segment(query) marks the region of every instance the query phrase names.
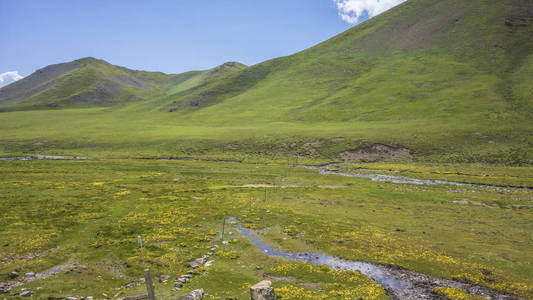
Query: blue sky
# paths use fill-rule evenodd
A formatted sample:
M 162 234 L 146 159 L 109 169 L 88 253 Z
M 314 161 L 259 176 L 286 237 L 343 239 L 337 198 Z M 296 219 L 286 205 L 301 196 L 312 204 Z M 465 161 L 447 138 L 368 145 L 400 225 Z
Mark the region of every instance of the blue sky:
M 291 54 L 310 47 L 335 35 L 403 0 L 212 0 L 204 1 L 168 0 L 146 1 L 124 0 L 98 0 L 88 1 L 66 0 L 0 0 L 0 74 L 13 70 L 26 77 L 37 69 L 50 64 L 69 61 L 83 57 L 91 56 L 134 69 L 178 73 L 191 70 L 210 68 L 228 61 L 237 61 L 250 65 L 272 58 Z

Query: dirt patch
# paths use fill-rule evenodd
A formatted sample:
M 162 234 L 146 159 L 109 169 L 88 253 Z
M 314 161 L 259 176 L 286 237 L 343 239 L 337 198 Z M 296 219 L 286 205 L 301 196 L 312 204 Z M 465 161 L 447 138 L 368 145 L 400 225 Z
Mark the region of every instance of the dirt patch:
M 384 161 L 398 160 L 403 159 L 409 159 L 413 157 L 409 149 L 402 147 L 396 147 L 390 146 L 383 144 L 374 144 L 369 147 L 361 148 L 354 150 L 348 150 L 340 153 L 339 155 L 342 159 L 346 160 L 367 162 Z

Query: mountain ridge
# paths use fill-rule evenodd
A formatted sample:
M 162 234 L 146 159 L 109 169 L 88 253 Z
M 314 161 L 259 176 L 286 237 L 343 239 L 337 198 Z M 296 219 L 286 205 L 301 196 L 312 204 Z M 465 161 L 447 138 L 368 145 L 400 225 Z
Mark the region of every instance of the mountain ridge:
M 79 85 L 74 94 L 86 97 L 104 78 L 129 88 L 112 101 L 89 103 L 95 108 L 114 108 L 103 110 L 81 110 L 83 102 L 67 102 L 74 95 L 68 90 L 72 85 L 64 84 L 46 94 L 41 92 L 31 100 L 14 101 L 0 106 L 0 110 L 32 110 L 41 128 L 49 128 L 47 118 L 51 113 L 39 109 L 68 108 L 65 112 L 55 109 L 54 117 L 72 123 L 72 116 L 79 116 L 81 125 L 74 131 L 68 131 L 71 139 L 89 134 L 98 144 L 105 140 L 108 145 L 114 145 L 115 140 L 105 138 L 122 131 L 132 148 L 140 147 L 137 138 L 156 139 L 157 151 L 184 151 L 188 156 L 192 150 L 221 151 L 227 146 L 217 143 L 231 143 L 230 147 L 254 153 L 259 150 L 271 153 L 311 153 L 331 157 L 349 149 L 356 149 L 378 143 L 394 146 L 402 145 L 418 156 L 434 156 L 447 161 L 522 162 L 531 160 L 533 121 L 533 2 L 522 0 L 487 1 L 483 0 L 410 0 L 392 9 L 304 51 L 249 66 L 236 63 L 228 63 L 208 70 L 171 74 L 136 71 L 96 63 L 101 68 L 81 74 L 86 79 L 96 79 L 91 85 Z M 6 135 L 17 137 L 23 133 L 29 141 L 39 132 L 32 124 L 25 124 L 25 132 L 12 128 Z M 286 146 L 294 144 L 294 140 L 321 146 L 313 150 Z M 17 115 L 0 114 L 6 125 Z M 50 99 L 59 101 L 57 106 L 46 106 Z M 137 83 L 147 86 L 151 89 L 132 88 Z M 153 149 L 152 143 L 146 143 L 141 149 Z M 116 77 L 124 74 L 134 82 Z M 60 124 L 53 129 L 61 131 Z
M 233 68 L 239 69 L 245 65 L 234 62 L 229 62 L 217 67 L 204 71 L 191 71 L 179 74 L 167 74 L 160 72 L 153 72 L 138 70 L 133 70 L 120 66 L 113 65 L 103 60 L 92 57 L 86 57 L 69 62 L 50 65 L 37 70 L 29 76 L 0 89 L 0 110 L 55 109 L 53 108 L 110 106 L 148 99 L 163 94 L 166 89 L 189 79 L 197 73 L 211 72 L 209 77 L 221 73 L 231 72 Z

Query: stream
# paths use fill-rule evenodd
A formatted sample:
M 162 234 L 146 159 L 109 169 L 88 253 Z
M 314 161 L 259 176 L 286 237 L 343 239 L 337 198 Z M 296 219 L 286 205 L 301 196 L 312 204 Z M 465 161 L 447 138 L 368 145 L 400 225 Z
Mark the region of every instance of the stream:
M 243 236 L 249 239 L 252 243 L 258 247 L 260 251 L 270 256 L 284 258 L 309 263 L 315 265 L 325 265 L 336 270 L 345 270 L 358 271 L 385 288 L 392 299 L 438 299 L 443 298 L 432 293 L 433 288 L 438 287 L 450 287 L 464 289 L 470 294 L 479 295 L 489 299 L 520 299 L 520 298 L 468 282 L 441 279 L 407 270 L 396 266 L 376 264 L 367 262 L 346 260 L 333 256 L 322 253 L 311 252 L 299 253 L 294 253 L 281 251 L 262 240 L 259 232 L 243 227 L 241 222 L 233 217 L 229 217 L 226 222 L 236 224 L 238 232 Z
M 431 185 L 448 185 L 464 187 L 470 187 L 485 188 L 499 190 L 533 190 L 533 188 L 525 187 L 510 187 L 482 184 L 465 183 L 441 180 L 422 179 L 418 179 L 407 177 L 394 175 L 362 173 L 348 173 L 340 171 L 335 171 L 328 168 L 331 166 L 341 165 L 339 164 L 328 164 L 321 166 L 317 166 L 297 165 L 296 167 L 319 171 L 320 174 L 331 175 L 337 175 L 350 177 L 367 178 L 371 179 L 373 181 L 399 183 L 404 184 Z M 376 170 L 375 171 L 386 172 L 389 170 Z M 365 171 L 369 169 L 361 169 L 361 171 Z
M 83 160 L 88 159 L 87 157 L 71 156 L 46 155 L 30 155 L 32 156 L 16 157 L 0 157 L 0 161 L 13 161 L 17 160 L 26 161 L 43 159 L 58 160 Z

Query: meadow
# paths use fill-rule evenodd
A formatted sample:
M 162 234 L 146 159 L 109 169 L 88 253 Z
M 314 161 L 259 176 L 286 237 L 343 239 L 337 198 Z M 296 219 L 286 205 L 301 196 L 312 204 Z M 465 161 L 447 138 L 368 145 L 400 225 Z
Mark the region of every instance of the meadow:
M 205 288 L 207 299 L 248 298 L 248 288 L 268 275 L 273 279 L 277 293 L 284 299 L 350 299 L 357 297 L 368 299 L 387 299 L 386 291 L 358 272 L 341 271 L 267 256 L 238 234 L 234 224 L 225 224 L 225 244 L 221 243 L 222 221 L 232 215 L 246 226 L 264 233 L 265 239 L 287 251 L 317 251 L 347 259 L 395 265 L 437 277 L 465 280 L 527 298 L 533 298 L 533 262 L 530 254 L 533 247 L 532 214 L 533 197 L 530 190 L 511 189 L 501 190 L 443 185 L 425 186 L 370 181 L 366 179 L 327 175 L 277 162 L 263 163 L 141 159 L 90 159 L 84 160 L 0 161 L 0 180 L 2 184 L 0 226 L 0 281 L 8 281 L 9 272 L 41 272 L 55 266 L 65 266 L 65 270 L 57 275 L 32 281 L 11 291 L 11 296 L 24 288 L 32 289 L 35 299 L 68 296 L 119 297 L 142 294 L 145 286 L 140 281 L 143 268 L 150 268 L 155 279 L 162 275 L 178 276 L 190 269 L 188 262 L 203 255 L 214 243 L 220 246 L 213 256 L 214 264 L 198 269 L 194 278 L 179 291 L 172 291 L 173 280 L 155 285 L 159 299 L 168 299 L 196 288 Z M 472 169 L 497 178 L 501 169 L 489 167 L 455 164 L 453 169 L 471 173 Z M 466 292 L 444 289 L 436 291 L 453 299 L 464 299 Z M 517 186 L 532 179 L 529 169 L 512 170 L 522 179 Z M 399 168 L 423 168 L 416 164 L 395 164 Z M 137 249 L 137 235 L 143 236 L 145 247 Z
M 207 70 L 173 74 L 129 70 L 94 58 L 85 58 L 62 64 L 50 65 L 0 90 L 0 158 L 39 155 L 85 156 L 84 160 L 0 160 L 0 289 L 6 281 L 20 281 L 27 272 L 59 273 L 14 287 L 5 297 L 17 299 L 23 288 L 32 290 L 34 299 L 54 299 L 68 296 L 117 298 L 144 293 L 143 270 L 149 267 L 155 280 L 158 299 L 169 299 L 203 287 L 207 299 L 248 299 L 250 286 L 265 278 L 272 279 L 279 299 L 389 299 L 388 291 L 357 271 L 343 271 L 269 256 L 240 234 L 236 224 L 222 224 L 233 216 L 247 228 L 258 231 L 264 240 L 284 251 L 325 253 L 348 260 L 368 262 L 486 287 L 533 300 L 533 121 L 532 1 L 465 1 L 411 0 L 306 50 L 249 66 L 231 62 Z M 378 144 L 404 149 L 409 154 L 396 161 L 347 161 L 342 165 L 328 165 L 329 170 L 347 173 L 389 174 L 427 180 L 444 180 L 481 185 L 463 186 L 442 184 L 424 185 L 374 181 L 297 167 L 343 161 L 342 153 L 358 151 Z M 194 277 L 178 291 L 172 291 L 175 277 L 190 271 L 189 262 L 204 255 L 215 244 L 220 246 L 211 257 L 215 262 L 193 271 Z M 437 286 L 432 296 L 453 299 L 480 299 L 463 289 Z M 139 234 L 144 239 L 144 247 L 136 248 Z M 159 282 L 160 275 L 170 275 L 169 281 Z

